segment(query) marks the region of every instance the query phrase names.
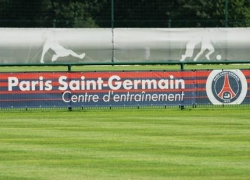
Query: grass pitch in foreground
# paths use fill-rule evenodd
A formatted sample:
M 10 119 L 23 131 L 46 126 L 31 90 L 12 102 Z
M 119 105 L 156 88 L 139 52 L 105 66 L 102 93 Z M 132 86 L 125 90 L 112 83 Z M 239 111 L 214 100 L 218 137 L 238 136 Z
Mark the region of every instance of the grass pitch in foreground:
M 79 179 L 98 179 L 102 180 L 117 179 L 151 180 L 162 179 L 171 179 L 175 180 L 184 179 L 196 180 L 207 179 L 238 179 L 250 179 L 250 128 L 249 109 L 229 108 L 219 109 L 188 109 L 183 111 L 176 109 L 118 109 L 106 110 L 102 109 L 78 111 L 32 111 L 1 111 L 0 128 L 0 179 L 17 179 L 24 180 L 29 179 L 33 180 L 44 179 L 58 180 Z

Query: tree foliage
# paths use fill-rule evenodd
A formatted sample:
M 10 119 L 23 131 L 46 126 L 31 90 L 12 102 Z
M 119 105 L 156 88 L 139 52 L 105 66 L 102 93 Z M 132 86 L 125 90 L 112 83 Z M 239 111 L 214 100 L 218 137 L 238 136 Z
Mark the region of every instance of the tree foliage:
M 186 12 L 186 18 L 189 19 L 193 26 L 202 26 L 202 22 L 208 24 L 205 26 L 226 26 L 226 23 L 229 23 L 231 27 L 240 26 L 247 26 L 248 22 L 250 18 L 250 0 L 219 0 L 215 1 L 199 0 L 189 0 L 187 4 L 185 0 L 179 0 L 183 7 L 182 11 Z M 226 22 L 226 14 L 227 13 L 229 22 Z M 178 16 L 182 14 L 181 12 Z M 194 21 L 192 24 L 192 20 Z
M 111 21 L 112 13 L 113 12 L 115 23 L 114 22 L 115 27 L 199 27 L 224 27 L 227 25 L 231 27 L 242 27 L 249 26 L 250 22 L 250 0 L 218 0 L 216 1 L 200 0 L 138 0 L 134 1 L 130 0 L 113 0 L 114 4 L 114 10 L 111 9 L 111 0 L 41 0 L 37 1 L 33 0 L 0 0 L 0 26 L 3 27 L 111 27 Z
M 90 1 L 86 0 L 50 0 L 51 4 L 52 5 L 48 8 L 53 12 L 52 14 L 52 18 L 53 20 L 57 20 L 57 26 L 64 27 L 96 27 L 98 26 L 93 18 L 97 12 L 98 14 L 104 2 L 105 4 L 106 0 L 102 0 L 102 1 L 98 0 L 94 0 Z

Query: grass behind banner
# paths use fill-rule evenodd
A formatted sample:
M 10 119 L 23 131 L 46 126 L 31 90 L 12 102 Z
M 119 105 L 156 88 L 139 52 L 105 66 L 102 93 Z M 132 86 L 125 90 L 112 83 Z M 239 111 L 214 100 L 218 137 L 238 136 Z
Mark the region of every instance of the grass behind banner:
M 250 179 L 250 112 L 248 107 L 226 107 L 224 108 L 209 108 L 187 109 L 183 110 L 175 109 L 104 109 L 74 110 L 70 112 L 65 110 L 54 110 L 2 111 L 0 121 L 0 179 L 51 179 L 55 180 L 82 179 L 87 180 L 134 179 L 138 180 L 153 179 L 195 180 L 210 179 L 222 179 L 226 180 L 233 179 Z
M 97 65 L 95 66 L 72 66 L 71 69 L 73 71 L 121 71 L 125 70 L 123 71 L 150 70 L 181 70 L 180 65 L 143 65 L 135 66 L 133 65 L 129 66 L 124 66 L 116 65 L 112 66 L 108 65 L 104 66 Z M 39 71 L 37 72 L 44 71 L 53 71 L 51 72 L 58 71 L 68 71 L 68 70 L 67 66 L 33 66 L 29 67 L 29 66 L 25 67 L 21 66 L 1 67 L 0 65 L 0 72 L 20 72 Z M 184 69 L 187 70 L 212 69 L 248 69 L 250 68 L 250 64 L 241 64 L 223 65 L 217 64 L 219 65 L 184 65 Z

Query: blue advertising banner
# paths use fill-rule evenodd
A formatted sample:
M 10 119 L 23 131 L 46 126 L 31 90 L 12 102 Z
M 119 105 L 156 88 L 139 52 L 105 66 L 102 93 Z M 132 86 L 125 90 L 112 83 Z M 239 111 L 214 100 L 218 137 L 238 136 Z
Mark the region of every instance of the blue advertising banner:
M 0 73 L 0 108 L 43 107 L 80 107 L 137 106 L 174 106 L 200 104 L 248 104 L 250 95 L 249 92 L 250 74 L 250 70 L 215 70 L 204 71 L 140 71 L 134 72 L 130 71 L 120 72 L 43 72 L 39 73 L 35 72 L 19 73 Z

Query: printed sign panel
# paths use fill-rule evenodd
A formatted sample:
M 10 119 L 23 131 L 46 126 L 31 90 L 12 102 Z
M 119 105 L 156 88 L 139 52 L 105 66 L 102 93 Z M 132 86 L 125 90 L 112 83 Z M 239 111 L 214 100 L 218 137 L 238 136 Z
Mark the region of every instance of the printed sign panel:
M 109 106 L 134 106 L 171 105 L 192 104 L 194 100 L 193 92 L 194 92 L 193 72 L 172 72 L 150 71 L 144 71 L 142 72 L 79 72 L 63 73 L 59 72 L 53 73 L 1 73 L 0 82 L 0 107 L 10 108 L 11 107 L 51 107 L 84 106 L 88 107 Z
M 173 106 L 201 104 L 221 105 L 224 104 L 228 105 L 237 104 L 250 104 L 250 70 L 199 70 L 197 71 L 144 71 L 134 72 L 130 71 L 120 72 L 46 72 L 38 73 L 34 72 L 22 73 L 0 73 L 0 108 L 25 107 L 74 107 L 127 106 Z
M 161 62 L 203 61 L 250 61 L 250 28 L 182 28 L 168 28 L 164 29 L 154 28 L 97 28 L 61 29 L 54 28 L 48 29 L 39 28 L 35 29 L 26 29 L 0 28 L 0 64 L 22 64 L 55 63 L 72 63 L 107 62 L 156 62 Z

